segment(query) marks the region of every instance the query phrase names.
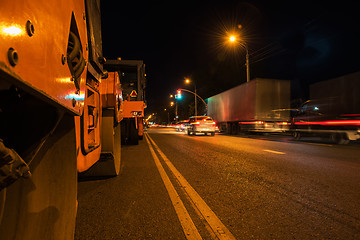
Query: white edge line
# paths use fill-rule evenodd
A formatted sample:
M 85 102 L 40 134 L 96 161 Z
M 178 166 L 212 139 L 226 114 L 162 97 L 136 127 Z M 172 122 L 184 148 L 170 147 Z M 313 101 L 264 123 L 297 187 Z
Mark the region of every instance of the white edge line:
M 149 139 L 150 137 L 145 133 L 145 138 L 148 144 L 151 153 L 160 175 L 162 179 L 171 201 L 183 229 L 185 235 L 187 239 L 192 240 L 201 240 L 202 238 L 190 216 L 178 194 L 171 182 L 162 165 L 153 148 L 150 143 Z
M 287 153 L 272 150 L 264 149 L 263 151 L 276 154 L 282 154 L 283 155 Z
M 149 139 L 155 148 L 176 178 L 184 190 L 192 200 L 195 205 L 201 213 L 208 223 L 216 235 L 220 240 L 234 240 L 236 239 L 216 215 L 195 190 L 180 173 L 165 155 L 160 149 L 157 145 L 147 133 L 148 140 Z

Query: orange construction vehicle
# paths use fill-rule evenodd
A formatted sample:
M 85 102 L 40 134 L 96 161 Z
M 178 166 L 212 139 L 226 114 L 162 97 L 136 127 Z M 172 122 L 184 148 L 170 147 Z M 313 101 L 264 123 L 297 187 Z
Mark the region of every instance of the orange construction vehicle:
M 100 0 L 65 0 L 59 1 L 35 0 L 31 1 L 5 0 L 0 3 L 0 129 L 0 239 L 70 239 L 74 237 L 77 202 L 77 174 L 82 173 L 93 176 L 118 175 L 120 167 L 122 104 L 122 95 L 119 75 L 115 72 L 107 74 L 103 67 L 105 60 L 102 55 L 101 25 L 100 18 Z
M 122 88 L 124 100 L 123 103 L 123 120 L 121 123 L 121 136 L 122 144 L 138 144 L 139 139 L 143 139 L 144 123 L 144 109 L 146 108 L 145 99 L 146 76 L 145 71 L 145 65 L 142 60 L 123 60 L 119 59 L 117 60 L 108 60 L 104 66 L 107 71 L 112 72 L 118 72 Z

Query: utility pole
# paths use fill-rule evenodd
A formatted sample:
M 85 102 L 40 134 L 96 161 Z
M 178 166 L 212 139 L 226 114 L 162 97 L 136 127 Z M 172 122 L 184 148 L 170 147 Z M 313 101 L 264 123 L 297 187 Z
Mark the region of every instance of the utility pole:
M 247 82 L 251 81 L 250 80 L 250 73 L 249 58 L 249 54 L 247 45 L 245 42 L 244 47 L 245 45 L 246 55 L 246 64 L 247 78 Z
M 249 53 L 247 43 L 243 41 L 243 43 L 240 43 L 240 45 L 245 47 L 246 53 L 246 62 L 245 66 L 246 64 L 247 78 L 247 82 L 251 81 L 250 80 L 250 70 L 249 57 Z M 236 36 L 233 35 L 229 37 L 229 41 L 234 43 L 238 43 Z M 239 26 L 241 26 L 240 24 Z
M 195 96 L 195 116 L 197 116 L 197 95 L 196 90 L 196 86 L 194 83 L 195 89 L 195 93 L 194 98 Z
M 178 107 L 177 98 L 175 101 L 176 106 L 175 107 L 175 121 L 178 121 Z

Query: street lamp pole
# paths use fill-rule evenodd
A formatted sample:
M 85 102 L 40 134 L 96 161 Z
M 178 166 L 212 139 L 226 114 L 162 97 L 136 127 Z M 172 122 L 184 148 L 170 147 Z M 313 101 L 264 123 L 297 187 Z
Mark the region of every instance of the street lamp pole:
M 178 104 L 176 99 L 175 101 L 175 105 L 176 103 L 175 108 L 175 121 L 178 121 Z
M 169 103 L 171 104 L 172 107 L 175 103 L 175 119 L 177 122 L 178 118 L 178 100 L 176 96 L 178 95 L 175 95 L 175 98 L 173 94 L 172 95 L 171 93 L 170 98 L 174 98 L 174 102 Z
M 246 66 L 247 78 L 247 82 L 251 81 L 250 80 L 250 70 L 249 57 L 249 53 L 247 44 L 244 40 L 242 44 L 241 42 L 240 45 L 245 47 L 246 53 Z M 236 43 L 237 41 L 236 37 L 234 36 L 230 36 L 229 39 L 230 42 Z
M 185 89 L 179 88 L 181 89 L 177 89 L 179 90 L 188 92 L 195 95 L 195 97 L 201 98 L 200 99 L 204 104 L 206 108 L 206 110 L 208 106 L 204 99 L 196 93 L 192 91 Z
M 191 83 L 191 81 L 194 85 L 194 94 L 195 92 L 194 97 L 194 102 L 195 106 L 194 104 L 195 112 L 195 116 L 197 116 L 197 99 L 196 86 L 195 82 L 190 80 L 191 79 L 186 78 L 185 81 L 187 84 Z
M 245 48 L 246 52 L 246 62 L 247 78 L 247 82 L 251 81 L 250 80 L 250 73 L 249 58 L 249 53 L 248 48 L 246 43 L 244 43 Z
M 197 116 L 197 96 L 196 89 L 196 85 L 194 82 L 195 89 L 194 93 L 195 92 L 194 98 L 195 96 L 195 116 Z

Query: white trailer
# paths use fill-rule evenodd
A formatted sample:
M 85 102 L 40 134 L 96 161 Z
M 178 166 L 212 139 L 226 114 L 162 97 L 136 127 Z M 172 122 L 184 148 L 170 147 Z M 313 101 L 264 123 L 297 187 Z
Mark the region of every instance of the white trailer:
M 241 131 L 256 132 L 283 132 L 288 130 L 290 114 L 289 110 L 290 106 L 290 81 L 286 80 L 270 79 L 256 78 L 247 83 L 242 84 L 233 88 L 211 97 L 207 99 L 208 107 L 207 114 L 216 121 L 221 131 L 225 131 L 231 134 L 235 134 Z
M 349 141 L 360 139 L 360 100 L 359 96 L 360 82 L 360 72 L 357 72 L 340 77 L 320 82 L 310 85 L 310 100 L 302 104 L 292 121 L 291 129 L 294 137 L 298 139 L 304 136 L 313 136 L 330 138 L 334 142 L 341 144 L 349 143 Z

